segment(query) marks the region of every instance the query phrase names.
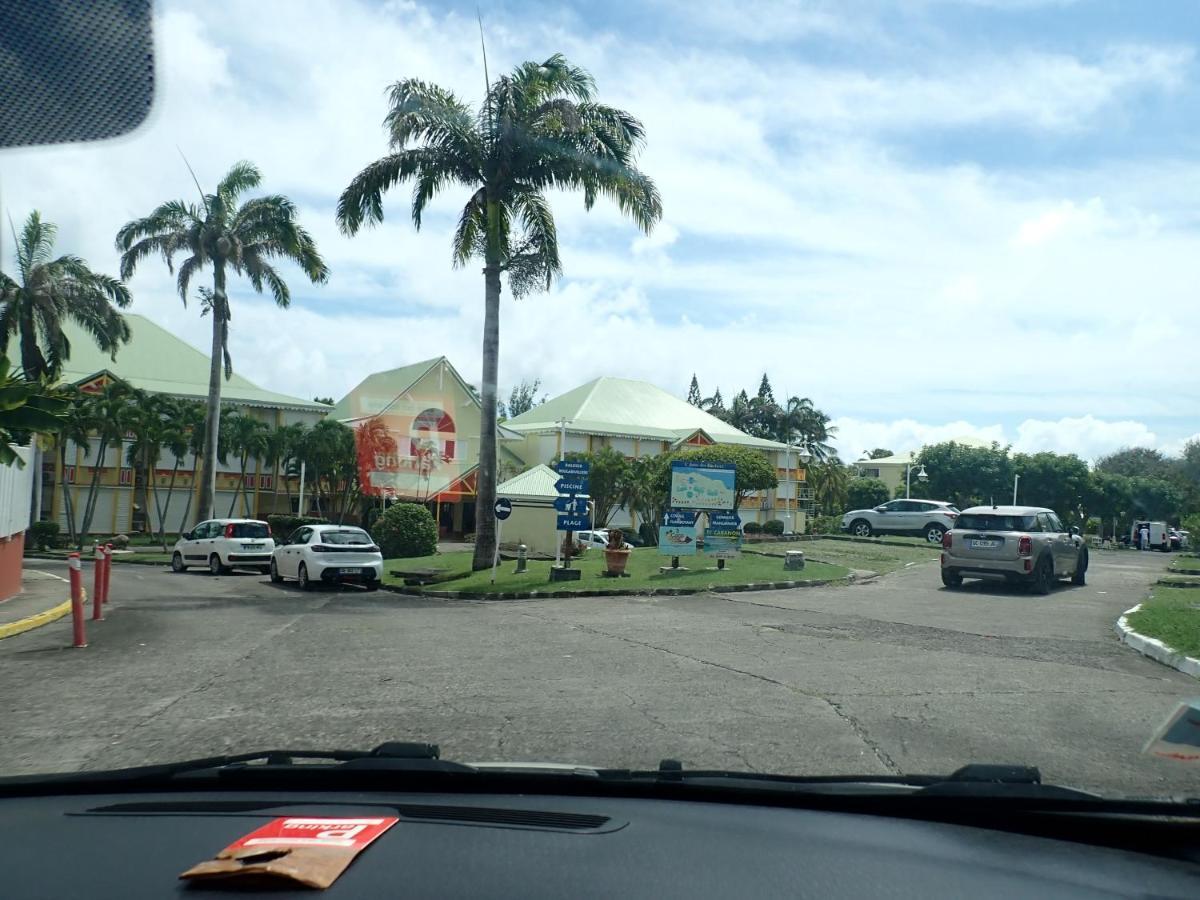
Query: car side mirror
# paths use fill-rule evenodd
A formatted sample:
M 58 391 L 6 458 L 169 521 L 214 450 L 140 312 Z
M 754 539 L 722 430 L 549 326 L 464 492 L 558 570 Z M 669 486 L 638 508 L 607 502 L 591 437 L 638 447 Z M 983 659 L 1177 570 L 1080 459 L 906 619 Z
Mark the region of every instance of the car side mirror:
M 192 532 L 188 531 L 183 533 L 180 535 L 181 539 L 186 540 L 192 540 Z
M 878 513 L 885 513 L 889 511 L 886 507 L 882 506 L 877 506 L 879 507 L 875 507 L 874 511 Z
M 1079 528 L 1075 526 L 1071 526 L 1069 529 L 1070 534 L 1073 536 L 1079 536 L 1081 532 Z

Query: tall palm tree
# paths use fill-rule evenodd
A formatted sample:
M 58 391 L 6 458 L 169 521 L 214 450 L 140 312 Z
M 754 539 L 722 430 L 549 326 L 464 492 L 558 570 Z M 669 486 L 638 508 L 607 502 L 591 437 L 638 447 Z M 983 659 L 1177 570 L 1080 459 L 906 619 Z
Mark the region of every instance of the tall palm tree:
M 187 254 L 178 269 L 177 288 L 184 303 L 192 277 L 204 267 L 212 267 L 213 283 L 206 305 L 212 319 L 212 340 L 202 484 L 197 517 L 210 518 L 213 514 L 219 434 L 222 360 L 227 380 L 233 373 L 228 353 L 228 331 L 231 312 L 226 287 L 229 272 L 245 276 L 258 294 L 268 288 L 277 305 L 285 309 L 290 303 L 290 290 L 271 262 L 278 259 L 294 261 L 313 283 L 325 283 L 329 273 L 310 235 L 297 222 L 297 209 L 288 198 L 278 195 L 256 197 L 239 204 L 240 196 L 261 184 L 261 173 L 250 162 L 237 162 L 218 183 L 215 193 L 202 195 L 201 206 L 179 200 L 165 202 L 146 217 L 129 222 L 119 230 L 115 243 L 121 252 L 121 278 L 131 278 L 139 262 L 152 253 L 161 254 L 173 274 L 175 254 Z
M 65 414 L 63 427 L 56 439 L 63 481 L 58 487 L 62 492 L 64 512 L 68 525 L 69 545 L 76 545 L 78 523 L 74 507 L 72 485 L 68 477 L 68 448 L 69 442 L 86 452 L 90 445 L 93 424 L 90 398 L 73 386 L 68 390 L 69 404 Z M 77 472 L 76 479 L 82 473 Z
M 77 537 L 77 548 L 81 553 L 83 540 L 89 532 L 97 504 L 99 483 L 108 450 L 113 447 L 118 448 L 118 467 L 120 463 L 119 451 L 122 446 L 133 407 L 130 401 L 131 390 L 125 383 L 114 381 L 105 386 L 99 394 L 93 395 L 87 401 L 92 428 L 97 436 L 96 455 L 79 533 Z
M 166 531 L 166 524 L 179 470 L 189 450 L 190 426 L 202 428 L 204 410 L 202 405 L 196 402 L 163 397 L 159 399 L 163 403 L 164 415 L 162 444 L 171 454 L 174 460 L 170 480 L 167 488 L 165 501 L 160 508 L 157 491 L 155 493 L 156 510 L 158 515 L 158 535 L 163 551 L 167 552 Z
M 585 208 L 590 209 L 599 194 L 610 198 L 647 233 L 661 216 L 661 202 L 655 184 L 634 165 L 644 134 L 641 122 L 626 112 L 595 102 L 595 85 L 590 75 L 557 54 L 542 63 L 527 62 L 491 83 L 477 113 L 450 91 L 412 78 L 393 84 L 385 123 L 391 152 L 363 169 L 342 193 L 336 214 L 342 231 L 349 235 L 383 220 L 382 194 L 400 182 L 413 181 L 411 216 L 418 230 L 428 201 L 444 189 L 460 186 L 470 192 L 452 239 L 453 262 L 458 267 L 478 257 L 484 261 L 484 329 L 483 333 L 480 450 L 477 482 L 474 569 L 491 566 L 495 545 L 495 521 L 490 513 L 495 501 L 499 309 L 502 273 L 515 296 L 548 287 L 561 272 L 556 226 L 545 192 L 552 189 L 574 189 L 583 191 Z
M 129 394 L 130 408 L 127 415 L 126 426 L 133 437 L 126 449 L 127 464 L 135 471 L 135 484 L 139 485 L 146 532 L 152 533 L 152 522 L 150 514 L 150 494 L 153 489 L 158 460 L 161 456 L 163 439 L 165 431 L 164 400 L 157 395 L 148 395 L 140 390 L 132 389 Z
M 266 423 L 245 413 L 236 412 L 229 418 L 228 443 L 229 450 L 238 455 L 240 463 L 240 476 L 227 515 L 233 516 L 239 496 L 245 496 L 245 483 L 249 460 L 253 459 L 257 461 L 266 447 L 268 428 Z
M 130 329 L 117 309 L 129 306 L 131 299 L 129 290 L 121 281 L 92 271 L 81 258 L 69 255 L 52 258 L 57 227 L 41 219 L 39 212 L 33 210 L 16 238 L 16 278 L 0 272 L 0 348 L 14 336 L 18 337 L 22 368 L 27 380 L 56 379 L 71 351 L 70 343 L 63 331 L 63 324 L 70 320 L 88 332 L 99 346 L 115 358 L 118 348 L 130 339 Z

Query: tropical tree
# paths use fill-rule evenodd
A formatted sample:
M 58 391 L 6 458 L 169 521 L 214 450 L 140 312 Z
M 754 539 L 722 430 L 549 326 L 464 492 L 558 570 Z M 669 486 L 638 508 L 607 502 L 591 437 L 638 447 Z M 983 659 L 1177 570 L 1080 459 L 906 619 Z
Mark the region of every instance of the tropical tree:
M 77 519 L 74 507 L 74 494 L 68 474 L 68 444 L 72 443 L 86 453 L 90 445 L 92 427 L 93 427 L 89 397 L 73 386 L 64 394 L 68 402 L 64 415 L 63 426 L 56 438 L 63 481 L 59 488 L 62 493 L 65 514 L 68 525 L 69 545 L 77 545 Z
M 280 475 L 284 488 L 289 510 L 291 509 L 291 478 L 299 474 L 299 463 L 308 430 L 301 422 L 278 427 L 279 456 L 278 460 Z M 304 514 L 301 509 L 300 514 Z
M 410 215 L 418 229 L 426 206 L 436 193 L 456 185 L 471 192 L 459 216 L 452 247 L 455 266 L 480 257 L 484 263 L 484 318 L 479 469 L 476 508 L 489 511 L 494 504 L 497 468 L 496 437 L 501 276 L 506 276 L 514 297 L 549 287 L 562 270 L 555 223 L 546 194 L 549 190 L 581 189 L 588 210 L 599 195 L 610 198 L 647 233 L 661 216 L 661 202 L 655 184 L 635 167 L 636 155 L 644 136 L 641 122 L 626 112 L 594 101 L 595 85 L 589 73 L 556 54 L 542 63 L 528 62 L 490 83 L 481 109 L 477 113 L 451 92 L 416 79 L 398 81 L 390 90 L 390 109 L 385 119 L 391 152 L 363 169 L 341 195 L 336 215 L 341 228 L 348 235 L 383 220 L 383 194 L 399 182 L 414 182 Z M 495 547 L 495 519 L 477 514 L 473 568 L 491 566 Z
M 547 397 L 544 393 L 540 400 L 536 397 L 541 384 L 540 379 L 535 379 L 531 382 L 523 379 L 520 384 L 512 388 L 507 406 L 506 412 L 507 418 L 514 418 L 545 402 Z
M 239 479 L 233 495 L 227 515 L 233 517 L 239 497 L 245 497 L 245 482 L 250 459 L 257 460 L 266 448 L 268 427 L 266 423 L 243 412 L 235 411 L 229 418 L 227 423 L 228 449 L 239 458 Z
M 67 400 L 53 391 L 43 382 L 23 378 L 13 369 L 0 347 L 0 464 L 23 466 L 23 462 L 9 445 L 26 443 L 35 434 L 52 434 L 64 428 Z
M 713 445 L 676 452 L 668 458 L 668 462 L 659 473 L 659 487 L 665 499 L 668 495 L 670 476 L 670 460 L 724 463 L 733 464 L 735 468 L 735 509 L 739 509 L 750 494 L 776 488 L 778 484 L 776 470 L 772 460 L 762 452 L 751 448 L 731 445 Z
M 587 453 L 566 453 L 566 459 L 587 462 L 589 466 L 589 488 L 588 495 L 593 505 L 593 528 L 605 528 L 614 513 L 624 505 L 624 489 L 629 477 L 630 463 L 623 454 L 610 447 L 603 447 L 599 450 Z
M 846 504 L 849 479 L 849 474 L 838 458 L 834 457 L 810 466 L 806 473 L 806 480 L 811 487 L 814 501 L 823 514 L 830 514 L 843 508 Z
M 16 277 L 0 273 L 0 348 L 17 336 L 24 376 L 29 380 L 56 379 L 72 349 L 62 328 L 67 321 L 74 322 L 90 334 L 97 344 L 114 358 L 120 345 L 130 339 L 130 329 L 117 309 L 127 307 L 131 300 L 129 289 L 119 280 L 94 272 L 78 256 L 68 255 L 52 258 L 57 228 L 33 211 L 15 239 Z
M 668 506 L 668 482 L 670 458 L 667 454 L 637 458 L 630 461 L 624 482 L 621 486 L 620 501 L 622 507 L 632 511 L 645 527 L 642 532 L 652 543 L 657 543 L 657 535 L 662 512 Z
M 134 438 L 126 445 L 126 462 L 134 470 L 136 490 L 140 495 L 140 503 L 145 519 L 145 528 L 148 534 L 151 530 L 150 513 L 150 497 L 165 432 L 164 402 L 169 399 L 131 388 L 128 395 L 129 406 L 125 423 L 127 430 Z
M 688 403 L 699 408 L 703 408 L 704 402 L 700 390 L 696 374 L 693 373 L 689 387 L 687 398 Z
M 208 408 L 206 403 L 198 422 L 191 422 L 188 440 L 188 452 L 193 458 L 190 483 L 191 487 L 187 494 L 187 499 L 179 528 L 180 533 L 185 532 L 196 493 L 195 488 L 202 460 L 209 446 L 208 433 Z M 225 424 L 234 412 L 233 407 L 223 406 L 220 411 L 218 422 L 218 436 L 216 457 L 219 462 L 225 463 L 227 458 L 227 444 Z M 196 514 L 196 522 L 213 517 Z
M 203 430 L 204 406 L 197 402 L 160 397 L 163 413 L 163 429 L 161 435 L 161 445 L 170 452 L 174 460 L 164 502 L 160 503 L 158 492 L 155 488 L 155 502 L 158 521 L 158 538 L 163 550 L 167 551 L 166 524 L 179 470 L 189 451 L 189 443 L 193 429 Z
M 887 502 L 890 498 L 890 493 L 886 483 L 877 478 L 865 477 L 853 477 L 848 480 L 846 488 L 846 508 L 851 509 L 868 509 Z
M 99 393 L 88 397 L 88 416 L 97 439 L 96 454 L 79 532 L 77 536 L 77 548 L 81 553 L 83 539 L 90 531 L 97 503 L 99 484 L 108 451 L 115 447 L 119 452 L 130 424 L 131 412 L 135 407 L 131 402 L 131 389 L 124 382 L 112 381 L 103 387 Z
M 895 455 L 891 449 L 887 448 L 875 448 L 867 453 L 866 458 L 872 460 L 886 458 Z
M 173 274 L 176 254 L 186 254 L 178 268 L 177 288 L 185 304 L 192 277 L 207 266 L 213 270 L 212 288 L 202 299 L 204 310 L 212 317 L 212 338 L 202 482 L 197 512 L 200 519 L 212 517 L 219 438 L 222 360 L 226 379 L 233 374 L 228 348 L 228 334 L 231 311 L 226 282 L 230 272 L 245 276 L 258 294 L 268 289 L 277 305 L 285 309 L 290 303 L 290 289 L 272 263 L 276 260 L 289 260 L 297 264 L 312 283 L 325 283 L 329 274 L 311 236 L 298 224 L 296 206 L 282 195 L 259 196 L 238 204 L 243 193 L 259 186 L 262 175 L 254 165 L 244 161 L 235 164 L 219 182 L 213 194 L 202 194 L 200 206 L 181 200 L 168 201 L 143 218 L 128 222 L 119 231 L 115 243 L 121 252 L 121 278 L 130 279 L 139 263 L 151 254 L 161 254 Z
M 719 386 L 711 397 L 703 399 L 700 405 L 701 409 L 720 419 L 725 420 L 727 413 Z

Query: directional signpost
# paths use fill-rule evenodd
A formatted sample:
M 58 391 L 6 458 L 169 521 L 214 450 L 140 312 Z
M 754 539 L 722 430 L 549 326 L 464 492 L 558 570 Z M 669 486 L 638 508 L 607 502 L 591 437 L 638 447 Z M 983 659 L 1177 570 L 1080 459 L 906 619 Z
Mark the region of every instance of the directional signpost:
M 560 477 L 555 484 L 555 489 L 560 496 L 555 500 L 554 505 L 557 512 L 556 521 L 556 530 L 570 533 L 575 531 L 589 528 L 591 523 L 588 514 L 588 501 L 582 495 L 588 494 L 589 486 L 590 463 L 584 461 L 568 460 L 561 460 L 553 466 Z M 573 572 L 570 576 L 563 573 L 570 570 L 570 557 L 562 560 L 561 569 L 557 564 L 560 556 L 556 552 L 556 567 L 551 572 L 551 580 L 578 578 L 578 574 Z
M 667 510 L 659 530 L 659 553 L 672 557 L 671 570 L 679 570 L 679 556 L 696 556 L 697 533 L 696 524 L 699 513 L 689 510 Z
M 729 463 L 676 460 L 671 465 L 669 505 L 660 534 L 660 553 L 672 556 L 672 566 L 659 571 L 679 570 L 678 555 L 695 555 L 697 540 L 695 525 L 699 510 L 707 513 L 703 552 L 717 559 L 717 569 L 724 569 L 726 559 L 738 557 L 741 544 L 741 519 L 737 512 L 737 485 L 736 466 Z
M 708 526 L 705 533 L 705 552 L 718 560 L 718 569 L 723 569 L 725 560 L 739 556 L 742 535 L 740 529 L 741 520 L 736 511 L 714 511 L 708 513 Z
M 500 542 L 503 522 L 512 514 L 512 502 L 507 498 L 497 498 L 494 504 L 494 513 L 497 520 L 497 530 L 496 541 L 491 578 L 491 583 L 495 584 L 496 571 L 498 564 L 500 549 Z

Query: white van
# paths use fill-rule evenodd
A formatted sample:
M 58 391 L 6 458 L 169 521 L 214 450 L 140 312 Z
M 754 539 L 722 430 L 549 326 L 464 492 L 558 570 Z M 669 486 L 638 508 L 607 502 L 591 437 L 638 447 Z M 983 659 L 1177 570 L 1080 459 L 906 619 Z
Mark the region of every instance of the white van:
M 1135 521 L 1131 529 L 1130 538 L 1130 546 L 1135 548 L 1142 549 L 1139 544 L 1141 528 L 1146 525 L 1149 530 L 1149 545 L 1146 549 L 1157 549 L 1166 552 L 1170 550 L 1170 544 L 1167 524 L 1165 522 Z

